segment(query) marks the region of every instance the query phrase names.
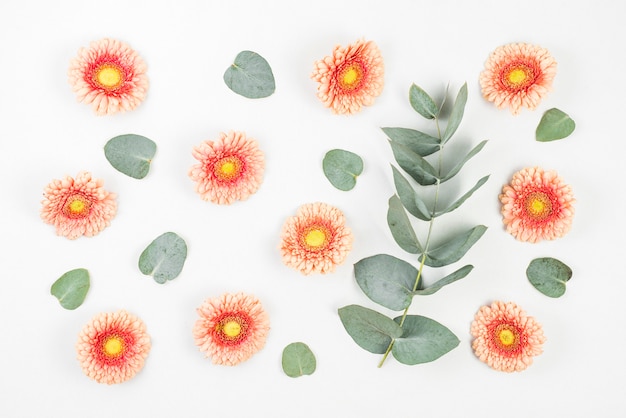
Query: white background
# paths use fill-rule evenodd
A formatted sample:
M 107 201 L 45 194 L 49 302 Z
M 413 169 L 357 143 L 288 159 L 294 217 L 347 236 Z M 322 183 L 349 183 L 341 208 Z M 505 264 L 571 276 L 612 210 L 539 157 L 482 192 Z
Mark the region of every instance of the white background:
M 527 1 L 282 1 L 3 1 L 0 7 L 0 178 L 1 186 L 0 417 L 198 417 L 202 416 L 335 417 L 393 416 L 422 417 L 498 416 L 623 417 L 626 383 L 623 251 L 624 49 L 623 5 L 619 2 Z M 443 193 L 450 202 L 487 173 L 492 177 L 463 207 L 434 224 L 436 237 L 481 223 L 490 228 L 461 262 L 476 266 L 471 275 L 434 295 L 415 299 L 410 312 L 428 316 L 448 326 L 462 341 L 456 349 L 433 363 L 406 367 L 390 357 L 382 368 L 376 368 L 380 357 L 360 349 L 343 330 L 336 309 L 354 303 L 386 311 L 367 299 L 353 280 L 353 264 L 364 257 L 384 252 L 413 262 L 393 241 L 386 224 L 387 199 L 393 192 L 390 150 L 380 126 L 402 126 L 430 131 L 433 127 L 410 108 L 407 89 L 415 82 L 440 100 L 449 84 L 451 100 L 465 81 L 470 92 L 464 119 L 447 155 L 452 160 L 485 138 L 490 141 Z M 88 106 L 77 102 L 67 82 L 67 67 L 79 48 L 106 36 L 128 42 L 147 61 L 150 86 L 146 101 L 134 112 L 97 118 Z M 563 239 L 535 244 L 518 242 L 503 230 L 497 196 L 514 171 L 533 165 L 557 171 L 573 188 L 577 202 L 572 231 Z M 203 299 L 238 290 L 258 295 L 272 320 L 266 348 L 238 367 L 215 366 L 194 347 L 191 330 Z M 200 200 L 187 176 L 193 146 L 232 128 L 256 138 L 267 156 L 265 178 L 260 190 L 247 201 L 223 207 Z M 125 309 L 144 319 L 154 344 L 142 372 L 126 383 L 109 386 L 96 383 L 82 374 L 73 348 L 79 331 L 96 313 Z M 477 78 L 491 50 L 510 42 L 528 42 L 546 47 L 559 62 L 553 90 L 536 109 L 515 117 L 482 99 Z M 343 209 L 355 238 L 352 252 L 335 274 L 305 277 L 283 265 L 278 250 L 281 225 L 303 203 L 323 201 Z M 361 37 L 378 43 L 386 63 L 385 89 L 374 105 L 353 116 L 335 116 L 318 101 L 310 75 L 314 61 Z M 547 340 L 544 352 L 526 372 L 509 374 L 493 371 L 473 355 L 469 327 L 476 310 L 495 300 L 514 301 L 543 324 Z M 43 189 L 52 179 L 75 174 L 88 169 L 118 196 L 119 211 L 111 226 L 95 237 L 71 241 L 59 236 L 38 218 Z M 276 79 L 276 92 L 266 99 L 250 100 L 232 93 L 222 81 L 223 72 L 242 49 L 256 51 L 269 61 Z M 138 272 L 137 258 L 152 239 L 169 230 L 184 237 L 190 249 L 183 273 L 163 286 Z M 159 146 L 149 176 L 137 181 L 114 170 L 104 158 L 103 145 L 113 136 L 132 132 L 152 138 Z M 564 296 L 554 300 L 537 292 L 526 280 L 525 268 L 534 257 L 558 257 L 575 271 Z M 362 156 L 366 167 L 355 189 L 344 193 L 331 187 L 320 167 L 326 150 L 344 148 Z M 83 305 L 74 311 L 63 310 L 49 288 L 66 271 L 80 267 L 90 270 L 92 286 Z M 533 132 L 544 110 L 558 106 L 578 123 L 571 137 L 551 143 L 536 143 Z M 281 350 L 294 340 L 308 343 L 318 359 L 314 375 L 292 380 L 281 371 Z M 435 280 L 451 270 L 427 271 L 425 280 Z

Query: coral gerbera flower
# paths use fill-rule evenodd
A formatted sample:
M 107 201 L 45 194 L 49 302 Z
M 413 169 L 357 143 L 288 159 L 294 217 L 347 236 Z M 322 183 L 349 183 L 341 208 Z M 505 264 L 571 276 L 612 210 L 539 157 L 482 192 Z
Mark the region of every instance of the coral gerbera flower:
M 144 100 L 149 85 L 146 73 L 147 68 L 142 58 L 124 42 L 112 39 L 105 38 L 98 41 L 91 42 L 89 48 L 81 47 L 77 55 L 71 62 L 68 72 L 69 82 L 79 101 L 91 105 L 95 113 L 99 115 L 113 114 L 134 109 Z
M 538 167 L 522 169 L 514 174 L 510 183 L 504 186 L 499 197 L 502 204 L 501 211 L 506 230 L 519 240 L 535 243 L 541 240 L 552 240 L 563 236 L 569 231 L 574 213 L 573 204 L 575 200 L 570 186 L 564 183 L 555 171 L 545 171 Z
M 507 372 L 522 371 L 532 364 L 533 357 L 542 353 L 542 346 L 546 339 L 545 339 L 541 325 L 514 303 L 497 301 L 488 306 L 484 306 L 479 309 L 471 325 L 471 333 L 474 338 L 472 346 L 477 357 L 495 370 Z
M 90 172 L 80 172 L 75 179 L 69 176 L 62 180 L 56 179 L 45 187 L 40 216 L 44 222 L 55 226 L 57 234 L 71 239 L 75 239 L 81 236 L 93 236 L 97 234 L 110 224 L 111 219 L 115 216 L 117 210 L 116 195 L 105 190 L 102 179 L 93 179 Z
M 253 355 L 264 347 L 269 329 L 269 318 L 258 299 L 254 296 L 239 292 L 235 294 L 226 293 L 219 297 L 206 299 L 196 311 L 200 317 L 196 322 L 193 328 L 193 335 L 195 343 L 206 356 L 211 358 L 214 364 L 233 366 L 247 360 Z
M 499 108 L 509 108 L 512 114 L 517 115 L 520 111 L 522 106 L 531 110 L 535 109 L 551 88 L 556 72 L 557 63 L 547 50 L 538 46 L 521 43 L 511 43 L 497 48 L 490 55 L 480 76 L 480 83 L 484 98 L 494 103 Z
M 189 172 L 190 178 L 196 182 L 196 190 L 204 200 L 220 204 L 230 204 L 236 200 L 245 200 L 257 191 L 262 181 L 265 166 L 264 153 L 260 150 L 256 140 L 246 137 L 245 133 L 232 131 L 227 134 L 221 133 L 219 138 L 215 141 L 205 141 L 193 148 L 192 156 L 200 162 L 192 167 Z
M 351 114 L 359 112 L 362 106 L 372 105 L 375 98 L 381 94 L 384 86 L 384 63 L 379 49 L 373 41 L 360 40 L 345 47 L 338 45 L 334 48 L 332 55 L 315 62 L 311 78 L 319 83 L 317 90 L 317 94 L 320 100 L 336 114 Z
M 146 327 L 143 321 L 123 310 L 112 313 L 102 313 L 95 316 L 80 332 L 76 347 L 78 360 L 85 374 L 100 383 L 112 384 L 121 383 L 130 379 L 143 368 L 145 360 L 151 348 L 150 338 L 146 331 Z
M 298 208 L 296 215 L 287 219 L 282 227 L 282 240 L 280 247 L 284 264 L 301 272 L 306 275 L 313 273 L 328 273 L 334 271 L 337 265 L 342 264 L 352 247 L 353 236 L 349 227 L 345 225 L 345 216 L 339 209 L 327 204 L 318 202 L 304 205 Z

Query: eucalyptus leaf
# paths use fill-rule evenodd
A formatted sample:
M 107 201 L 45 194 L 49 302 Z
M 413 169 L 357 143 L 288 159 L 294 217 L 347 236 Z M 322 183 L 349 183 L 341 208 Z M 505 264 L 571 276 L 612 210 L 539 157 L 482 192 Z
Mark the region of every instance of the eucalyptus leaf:
M 347 332 L 359 346 L 369 352 L 376 354 L 384 354 L 393 340 L 401 336 L 403 332 L 401 327 L 390 318 L 371 309 L 356 305 L 349 305 L 339 309 L 338 312 L 340 319 Z
M 363 170 L 363 161 L 361 157 L 349 151 L 338 149 L 334 149 L 327 152 L 323 160 L 323 170 L 326 177 L 335 188 L 344 191 L 350 191 L 356 184 L 356 180 Z
M 80 306 L 84 301 L 87 293 L 90 287 L 90 277 L 88 271 L 83 268 L 78 268 L 65 273 L 52 284 L 51 289 L 51 294 L 57 298 L 62 307 L 69 310 L 73 310 Z
M 269 64 L 263 57 L 256 53 L 251 51 L 242 51 L 236 57 L 234 62 L 225 72 L 223 77 L 224 81 L 229 88 L 236 93 L 247 98 L 264 98 L 269 96 L 275 92 L 275 81 L 273 73 Z
M 567 114 L 556 108 L 552 108 L 544 113 L 536 130 L 536 141 L 545 142 L 562 139 L 570 135 L 575 129 L 575 123 Z
M 418 183 L 423 186 L 436 184 L 438 180 L 436 171 L 431 164 L 418 154 L 414 152 L 408 147 L 394 141 L 389 141 L 395 158 L 398 164 L 405 171 Z
M 409 99 L 410 103 L 414 110 L 424 117 L 428 119 L 433 119 L 437 117 L 439 110 L 436 105 L 434 101 L 423 89 L 416 85 L 412 84 L 409 91 Z
M 394 182 L 397 194 L 402 204 L 409 213 L 421 220 L 428 221 L 432 218 L 427 206 L 419 196 L 406 178 L 392 164 Z
M 389 139 L 406 146 L 414 152 L 424 157 L 441 149 L 440 140 L 422 132 L 413 129 L 390 127 L 381 128 Z
M 397 244 L 404 250 L 412 254 L 417 254 L 423 252 L 422 247 L 418 239 L 407 215 L 405 209 L 397 195 L 393 195 L 389 200 L 389 206 L 387 214 L 387 222 L 393 237 Z
M 393 356 L 401 363 L 409 365 L 413 365 L 425 363 L 433 361 L 439 358 L 458 346 L 460 341 L 453 332 L 438 322 L 429 318 L 417 315 L 407 315 L 402 325 L 403 335 L 395 340 L 392 350 Z M 399 323 L 402 317 L 399 317 L 394 320 Z
M 538 290 L 545 295 L 553 298 L 557 298 L 563 295 L 566 290 L 566 283 L 572 276 L 572 272 L 571 268 L 559 260 L 551 257 L 538 258 L 531 261 L 526 271 L 527 277 L 532 285 Z
M 443 287 L 461 279 L 465 277 L 470 273 L 473 268 L 473 265 L 466 265 L 452 273 L 437 281 L 431 285 L 417 290 L 413 293 L 416 295 L 430 295 L 435 293 Z
M 442 144 L 444 144 L 453 136 L 457 129 L 460 124 L 464 114 L 465 104 L 466 106 L 468 92 L 467 89 L 467 82 L 461 88 L 458 93 L 449 118 L 447 124 L 446 129 L 442 138 Z
M 484 146 L 488 141 L 484 140 L 475 147 L 458 163 L 443 177 L 441 181 L 442 183 L 452 178 L 457 174 L 458 174 L 466 162 L 482 150 Z
M 439 216 L 452 211 L 458 208 L 478 189 L 489 179 L 489 175 L 482 178 L 467 192 L 444 210 L 436 213 L 435 216 Z
M 179 236 L 172 232 L 167 232 L 154 239 L 152 242 L 142 253 L 139 259 L 138 265 L 141 272 L 146 275 L 151 275 L 157 283 L 164 284 L 166 281 L 175 279 L 181 272 L 187 256 L 187 246 L 184 240 Z
M 483 225 L 479 225 L 461 234 L 457 235 L 431 250 L 430 249 L 426 255 L 425 264 L 431 267 L 440 267 L 451 264 L 461 259 L 470 248 L 477 242 L 487 229 L 487 227 Z
M 133 178 L 142 179 L 149 173 L 151 163 L 156 152 L 156 144 L 151 140 L 141 135 L 129 134 L 114 137 L 107 142 L 104 148 L 105 156 L 111 165 L 117 170 Z
M 416 288 L 416 283 L 418 272 L 416 268 L 407 262 L 386 254 L 379 254 L 361 260 L 354 265 L 355 276 L 357 283 L 364 293 L 373 301 L 387 308 L 395 311 L 399 311 L 408 307 L 411 303 L 414 288 Z
M 316 369 L 316 359 L 313 353 L 307 345 L 301 342 L 295 342 L 288 345 L 283 349 L 282 356 L 282 366 L 283 370 L 289 377 L 296 378 L 305 375 L 312 375 Z

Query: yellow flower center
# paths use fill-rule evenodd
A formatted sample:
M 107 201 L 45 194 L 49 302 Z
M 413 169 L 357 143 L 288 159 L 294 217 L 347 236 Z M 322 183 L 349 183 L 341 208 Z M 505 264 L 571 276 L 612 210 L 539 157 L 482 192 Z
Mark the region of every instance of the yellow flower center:
M 71 218 L 81 218 L 87 216 L 89 212 L 90 206 L 90 202 L 81 195 L 75 195 L 70 197 L 67 201 L 65 205 L 64 211 L 67 216 Z
M 511 346 L 515 341 L 515 336 L 513 332 L 508 329 L 504 329 L 499 332 L 498 337 L 500 341 L 501 344 L 505 346 Z
M 97 69 L 94 76 L 94 79 L 98 85 L 108 90 L 112 90 L 118 87 L 122 84 L 123 78 L 123 74 L 122 70 L 118 67 L 114 65 L 110 64 L 104 64 Z
M 518 85 L 522 83 L 527 77 L 527 75 L 525 71 L 521 69 L 517 68 L 511 71 L 508 76 L 508 80 L 513 84 Z
M 526 207 L 528 215 L 537 220 L 544 219 L 550 215 L 552 211 L 552 204 L 550 200 L 546 194 L 540 192 L 536 192 L 529 195 L 526 201 Z
M 225 335 L 231 338 L 237 337 L 241 332 L 241 326 L 238 321 L 231 320 L 224 324 L 223 328 L 222 330 Z
M 304 241 L 307 247 L 311 249 L 320 249 L 326 244 L 327 240 L 327 231 L 323 228 L 318 227 L 314 227 L 305 232 L 304 237 Z
M 125 347 L 124 342 L 121 338 L 116 336 L 112 336 L 107 339 L 104 344 L 103 349 L 104 353 L 109 357 L 116 357 L 120 356 L 123 352 Z
M 342 70 L 339 75 L 339 82 L 341 86 L 344 90 L 353 90 L 359 87 L 363 78 L 364 71 L 358 64 L 354 63 L 347 67 Z
M 222 159 L 215 163 L 214 168 L 214 173 L 218 179 L 225 181 L 231 181 L 237 178 L 241 172 L 242 164 L 240 160 L 237 157 L 231 156 Z
M 532 68 L 526 65 L 522 64 L 518 64 L 511 67 L 504 71 L 503 78 L 503 82 L 509 87 L 515 90 L 520 90 L 527 87 L 533 83 L 535 78 L 534 72 Z
M 514 326 L 507 324 L 500 324 L 495 330 L 495 342 L 497 346 L 504 350 L 508 351 L 512 351 L 517 349 L 520 343 L 520 335 L 518 331 Z

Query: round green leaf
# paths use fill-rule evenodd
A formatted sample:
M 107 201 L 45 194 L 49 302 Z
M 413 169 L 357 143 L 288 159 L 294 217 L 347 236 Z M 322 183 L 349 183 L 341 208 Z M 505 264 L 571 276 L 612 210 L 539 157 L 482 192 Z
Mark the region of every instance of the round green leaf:
M 536 130 L 536 140 L 542 142 L 546 142 L 564 138 L 570 135 L 575 130 L 575 123 L 567 114 L 556 108 L 552 108 L 544 113 Z
M 83 268 L 79 268 L 67 272 L 54 282 L 51 288 L 51 294 L 57 298 L 63 308 L 70 310 L 74 310 L 82 304 L 90 287 L 90 280 L 88 271 Z
M 167 232 L 156 238 L 142 253 L 139 259 L 138 265 L 141 272 L 146 275 L 151 275 L 157 283 L 162 284 L 169 280 L 175 279 L 181 273 L 187 254 L 187 247 L 185 241 L 175 233 L 171 232 Z
M 284 372 L 290 377 L 295 378 L 300 376 L 313 374 L 316 368 L 316 358 L 308 346 L 301 342 L 294 342 L 285 347 L 282 354 L 282 367 Z
M 545 258 L 538 258 L 531 261 L 526 271 L 526 275 L 533 286 L 543 294 L 550 297 L 557 298 L 563 295 L 566 290 L 566 283 L 572 276 L 572 269 L 559 260 L 548 257 Z
M 404 364 L 411 365 L 419 364 L 434 361 L 458 346 L 460 341 L 449 329 L 436 321 L 429 318 L 417 315 L 407 315 L 402 326 L 403 332 L 402 337 L 396 339 L 393 346 L 392 351 L 393 356 L 400 362 Z M 402 317 L 398 317 L 394 320 L 399 323 Z
M 132 134 L 127 134 L 114 137 L 108 141 L 104 148 L 106 158 L 115 169 L 131 177 L 138 179 L 142 179 L 148 174 L 152 160 L 156 152 L 156 144 L 151 140 L 143 136 Z
M 390 318 L 371 309 L 356 305 L 348 305 L 338 310 L 339 317 L 346 331 L 359 346 L 367 351 L 377 354 L 384 354 L 394 339 L 402 336 L 402 328 Z
M 237 56 L 234 62 L 225 72 L 223 77 L 226 84 L 231 90 L 238 94 L 248 98 L 262 98 L 267 97 L 274 93 L 275 89 L 275 80 L 271 68 L 268 63 L 263 57 L 256 53 L 251 51 L 242 51 Z
M 404 261 L 392 256 L 384 254 L 374 255 L 361 260 L 354 265 L 355 278 L 359 286 L 368 297 L 373 301 L 387 308 L 395 311 L 399 311 L 409 307 L 411 303 L 413 295 L 413 289 L 418 276 L 418 270 L 410 264 Z
M 344 191 L 350 191 L 356 184 L 356 178 L 363 172 L 363 161 L 361 157 L 349 151 L 338 149 L 334 149 L 327 152 L 323 160 L 323 170 L 325 175 L 332 185 L 338 189 Z

